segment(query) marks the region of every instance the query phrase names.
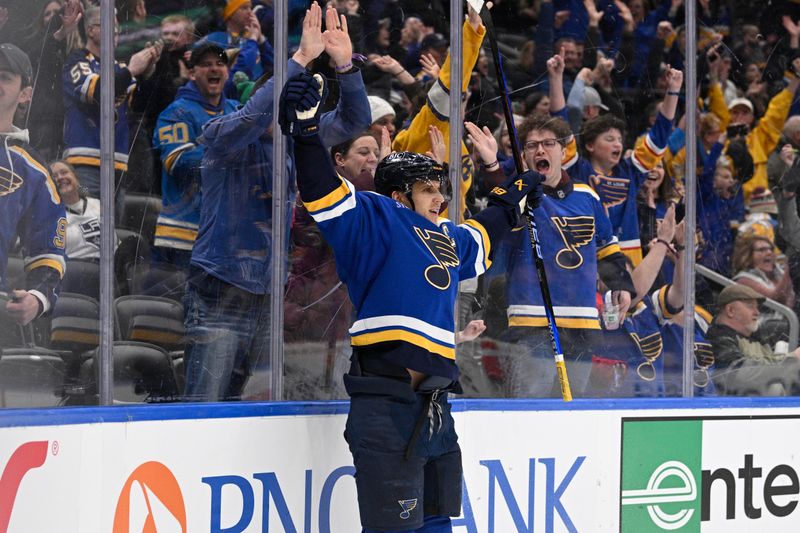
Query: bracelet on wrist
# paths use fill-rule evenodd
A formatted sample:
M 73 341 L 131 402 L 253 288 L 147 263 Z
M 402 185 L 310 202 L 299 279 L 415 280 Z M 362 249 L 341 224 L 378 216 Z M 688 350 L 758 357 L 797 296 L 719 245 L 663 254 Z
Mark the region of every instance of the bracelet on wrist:
M 489 170 L 493 170 L 498 167 L 499 167 L 499 162 L 500 161 L 496 160 L 495 161 L 489 164 L 485 164 L 483 165 L 484 169 Z
M 668 251 L 672 249 L 672 245 L 664 239 L 658 238 L 656 239 L 656 243 L 661 243 L 665 245 Z
M 679 96 L 682 94 L 678 91 L 670 91 L 668 90 L 666 94 L 672 96 Z
M 342 73 L 348 71 L 353 68 L 353 64 L 352 62 L 348 62 L 347 64 L 341 66 L 337 65 L 334 67 L 336 72 L 338 73 Z
M 396 77 L 400 75 L 405 72 L 407 72 L 406 69 L 402 69 L 396 73 L 393 74 L 394 77 Z

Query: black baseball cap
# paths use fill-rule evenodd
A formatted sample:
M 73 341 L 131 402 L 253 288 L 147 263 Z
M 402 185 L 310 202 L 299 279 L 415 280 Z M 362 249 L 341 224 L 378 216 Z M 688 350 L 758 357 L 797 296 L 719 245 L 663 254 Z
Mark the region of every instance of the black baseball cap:
M 198 45 L 192 49 L 188 64 L 191 69 L 204 57 L 209 54 L 219 58 L 224 64 L 229 65 L 229 59 L 224 49 L 216 43 L 209 42 L 205 42 Z
M 15 45 L 8 43 L 0 44 L 0 55 L 5 59 L 6 69 L 21 76 L 22 80 L 22 86 L 26 87 L 32 84 L 33 75 L 31 62 L 27 54 Z

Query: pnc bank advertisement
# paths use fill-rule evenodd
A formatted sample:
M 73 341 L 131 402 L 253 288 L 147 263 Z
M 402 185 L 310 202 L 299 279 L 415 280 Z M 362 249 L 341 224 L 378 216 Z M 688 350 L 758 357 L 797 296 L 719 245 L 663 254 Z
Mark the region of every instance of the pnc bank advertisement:
M 466 401 L 454 412 L 463 453 L 462 515 L 452 522 L 456 533 L 647 532 L 800 532 L 800 479 L 800 408 L 716 410 L 528 410 L 513 402 L 498 402 L 472 410 Z M 0 427 L 0 533 L 101 532 L 126 533 L 229 533 L 252 532 L 347 533 L 360 531 L 351 458 L 342 436 L 346 414 L 305 414 L 301 408 L 267 416 L 202 417 L 200 411 L 166 420 L 136 419 L 139 411 L 114 408 L 115 421 L 102 421 L 73 412 L 59 416 L 58 424 Z

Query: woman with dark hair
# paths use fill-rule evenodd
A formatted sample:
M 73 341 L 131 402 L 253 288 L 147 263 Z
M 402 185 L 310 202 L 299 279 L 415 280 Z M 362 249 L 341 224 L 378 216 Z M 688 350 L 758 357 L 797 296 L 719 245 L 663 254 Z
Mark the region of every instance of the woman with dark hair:
M 659 161 L 654 168 L 649 171 L 638 192 L 637 201 L 641 245 L 646 252 L 649 248 L 648 244 L 656 237 L 658 224 L 664 217 L 670 205 L 680 202 L 681 198 L 676 191 L 671 178 L 665 178 L 665 172 L 663 161 Z
M 331 148 L 330 153 L 337 172 L 346 179 L 355 185 L 357 190 L 368 191 L 374 191 L 374 176 L 377 165 L 381 157 L 381 150 L 371 132 L 367 131 L 357 136 Z

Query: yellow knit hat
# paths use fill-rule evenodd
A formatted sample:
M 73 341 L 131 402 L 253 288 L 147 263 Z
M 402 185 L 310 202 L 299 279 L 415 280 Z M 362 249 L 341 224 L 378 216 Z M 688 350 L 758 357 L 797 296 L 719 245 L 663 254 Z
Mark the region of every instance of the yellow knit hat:
M 250 0 L 228 0 L 224 9 L 223 15 L 223 19 L 226 21 L 241 7 L 246 3 L 250 3 Z

